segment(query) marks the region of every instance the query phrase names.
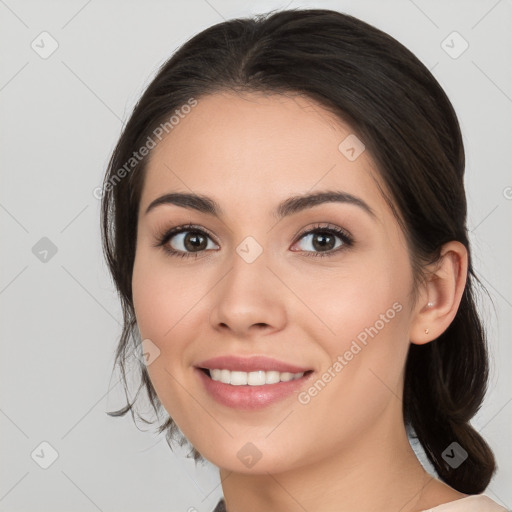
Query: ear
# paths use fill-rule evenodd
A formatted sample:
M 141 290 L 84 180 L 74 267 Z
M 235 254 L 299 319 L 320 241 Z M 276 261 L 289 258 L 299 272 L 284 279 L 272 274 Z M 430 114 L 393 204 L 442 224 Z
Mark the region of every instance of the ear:
M 450 241 L 441 248 L 440 260 L 427 269 L 426 283 L 422 285 L 410 330 L 409 337 L 411 342 L 419 345 L 427 343 L 439 337 L 449 326 L 453 320 L 459 307 L 466 283 L 468 264 L 468 254 L 464 245 L 456 241 Z

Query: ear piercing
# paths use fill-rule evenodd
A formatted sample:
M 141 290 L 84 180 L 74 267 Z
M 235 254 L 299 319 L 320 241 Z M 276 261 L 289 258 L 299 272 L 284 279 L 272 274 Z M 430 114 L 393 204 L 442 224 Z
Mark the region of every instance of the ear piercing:
M 425 327 L 424 332 L 427 336 L 429 334 L 429 330 L 430 329 L 426 328 Z M 428 302 L 427 305 L 427 307 L 432 307 L 434 305 L 433 302 Z
M 426 328 L 425 327 L 424 332 L 427 336 L 429 334 L 429 330 L 430 329 Z M 427 307 L 432 307 L 434 305 L 433 302 L 428 302 L 427 305 Z

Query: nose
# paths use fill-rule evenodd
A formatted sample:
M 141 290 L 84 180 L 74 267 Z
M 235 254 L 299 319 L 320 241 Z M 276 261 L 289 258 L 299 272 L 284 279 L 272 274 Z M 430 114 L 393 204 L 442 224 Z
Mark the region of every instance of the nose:
M 213 302 L 209 317 L 210 326 L 214 329 L 241 339 L 250 337 L 263 332 L 270 333 L 283 329 L 286 323 L 286 294 L 282 285 L 275 275 L 275 271 L 270 270 L 267 254 L 264 250 L 254 261 L 250 262 L 242 257 L 238 253 L 234 253 L 231 259 L 231 268 L 226 275 L 211 293 Z

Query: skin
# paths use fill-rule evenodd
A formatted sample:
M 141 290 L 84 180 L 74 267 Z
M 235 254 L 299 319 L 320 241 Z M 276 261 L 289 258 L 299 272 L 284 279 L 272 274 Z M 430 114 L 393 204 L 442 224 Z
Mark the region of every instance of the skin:
M 401 411 L 405 362 L 409 343 L 428 343 L 440 335 L 453 320 L 463 292 L 467 271 L 467 253 L 458 241 L 444 245 L 440 262 L 428 268 L 429 277 L 417 290 L 417 301 L 413 300 L 414 283 L 410 255 L 401 229 L 378 188 L 379 174 L 367 150 L 352 162 L 337 147 L 353 130 L 313 101 L 302 96 L 218 93 L 198 99 L 198 104 L 152 152 L 140 202 L 136 256 L 132 282 L 136 316 L 142 339 L 150 339 L 161 353 L 147 368 L 159 399 L 191 443 L 219 469 L 228 512 L 297 511 L 419 511 L 466 496 L 426 474 L 407 440 Z M 257 411 L 241 411 L 221 405 L 208 395 L 193 369 L 197 362 L 220 355 L 265 355 L 316 371 L 313 382 L 350 348 L 352 341 L 397 302 L 403 307 L 325 387 L 305 405 L 299 402 L 296 395 Z M 324 203 L 276 221 L 271 213 L 278 203 L 290 196 L 327 190 L 341 190 L 362 199 L 376 213 L 374 217 L 352 203 Z M 211 233 L 207 248 L 196 258 L 171 256 L 155 243 L 167 229 L 191 222 Z M 351 232 L 354 244 L 323 258 L 310 255 L 321 252 L 305 233 L 317 223 L 329 223 Z M 221 218 L 169 203 L 145 212 L 150 202 L 169 192 L 191 192 L 209 196 L 219 203 L 224 213 Z M 249 265 L 235 249 L 249 235 L 264 249 L 261 255 Z M 250 441 L 262 455 L 256 464 L 248 469 L 236 455 Z M 187 252 L 175 235 L 172 247 Z

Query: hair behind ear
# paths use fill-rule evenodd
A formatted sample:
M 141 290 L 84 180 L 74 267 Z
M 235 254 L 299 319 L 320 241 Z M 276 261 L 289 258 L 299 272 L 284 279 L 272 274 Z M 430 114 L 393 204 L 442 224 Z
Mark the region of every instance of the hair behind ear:
M 493 476 L 496 466 L 492 450 L 479 433 L 468 422 L 477 412 L 484 398 L 488 375 L 487 351 L 484 332 L 474 302 L 472 288 L 473 273 L 471 269 L 468 273 L 468 281 L 455 319 L 448 328 L 438 339 L 424 345 L 410 345 L 406 368 L 404 396 L 403 404 L 405 421 L 412 426 L 429 459 L 441 479 L 459 491 L 468 494 L 475 494 L 483 492 Z M 450 464 L 450 451 L 446 455 L 446 450 L 455 441 L 467 453 L 467 457 L 457 468 L 455 463 Z

